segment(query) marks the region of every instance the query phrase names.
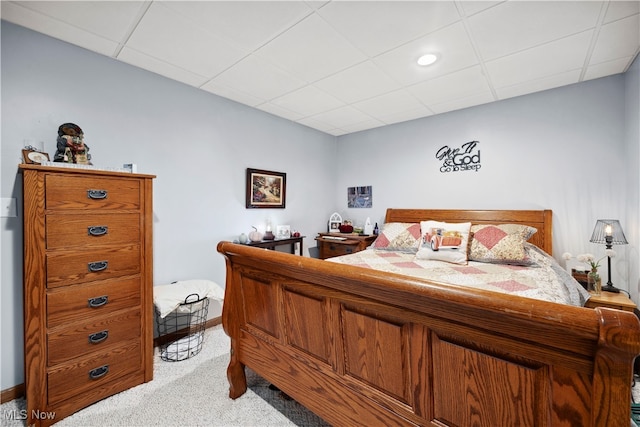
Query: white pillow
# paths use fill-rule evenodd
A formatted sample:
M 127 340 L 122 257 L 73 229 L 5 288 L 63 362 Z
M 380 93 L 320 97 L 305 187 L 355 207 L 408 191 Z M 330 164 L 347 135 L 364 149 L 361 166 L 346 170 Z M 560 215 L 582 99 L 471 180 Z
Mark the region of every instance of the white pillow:
M 416 259 L 431 260 L 436 260 L 465 265 L 468 263 L 468 248 L 469 234 L 471 226 L 471 222 L 461 223 L 450 223 L 435 221 L 421 221 L 421 240 L 419 248 L 416 254 Z

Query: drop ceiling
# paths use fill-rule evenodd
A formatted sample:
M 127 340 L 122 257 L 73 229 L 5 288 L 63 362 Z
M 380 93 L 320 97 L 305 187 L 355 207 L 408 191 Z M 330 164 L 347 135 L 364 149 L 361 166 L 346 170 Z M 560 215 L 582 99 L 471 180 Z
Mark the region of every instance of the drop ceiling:
M 625 72 L 640 50 L 640 1 L 127 1 L 2 1 L 2 19 L 180 82 L 336 136 L 428 116 Z M 435 64 L 424 67 L 415 62 L 424 53 L 435 53 L 439 59 Z

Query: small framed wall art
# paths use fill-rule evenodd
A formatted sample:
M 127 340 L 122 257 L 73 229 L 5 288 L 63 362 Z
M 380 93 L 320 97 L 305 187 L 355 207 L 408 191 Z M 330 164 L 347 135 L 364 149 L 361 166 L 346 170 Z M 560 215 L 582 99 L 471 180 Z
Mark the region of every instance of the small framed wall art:
M 23 149 L 22 151 L 24 163 L 31 164 L 40 164 L 46 161 L 49 161 L 49 155 L 46 153 L 38 151 L 27 149 Z
M 246 208 L 285 208 L 286 192 L 286 173 L 247 168 L 246 173 Z

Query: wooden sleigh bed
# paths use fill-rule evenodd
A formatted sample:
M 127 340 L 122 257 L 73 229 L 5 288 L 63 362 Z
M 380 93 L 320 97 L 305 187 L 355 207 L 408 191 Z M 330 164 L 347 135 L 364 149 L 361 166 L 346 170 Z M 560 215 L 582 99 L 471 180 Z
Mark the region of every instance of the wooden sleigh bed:
M 231 398 L 237 398 L 246 391 L 245 365 L 330 423 L 337 426 L 427 425 L 436 426 L 587 426 L 628 427 L 630 423 L 630 401 L 634 358 L 640 353 L 640 323 L 633 313 L 604 308 L 588 309 L 498 293 L 428 282 L 424 280 L 220 241 L 217 249 L 226 258 L 227 276 L 222 325 L 231 339 L 231 357 L 227 372 Z M 419 222 L 425 219 L 481 224 L 522 223 L 538 229 L 531 242 L 551 254 L 552 235 L 551 211 L 487 211 L 388 209 L 385 222 Z

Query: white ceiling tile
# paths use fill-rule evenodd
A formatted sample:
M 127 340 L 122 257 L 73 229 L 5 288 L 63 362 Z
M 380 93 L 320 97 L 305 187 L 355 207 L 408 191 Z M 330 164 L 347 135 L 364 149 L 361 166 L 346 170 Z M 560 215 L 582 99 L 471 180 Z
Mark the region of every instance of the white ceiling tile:
M 297 121 L 304 118 L 302 114 L 287 109 L 279 105 L 274 104 L 270 102 L 267 102 L 256 106 L 256 108 L 274 115 L 293 121 Z
M 383 123 L 390 124 L 399 123 L 430 116 L 434 114 L 432 111 L 423 106 L 422 107 L 414 109 L 399 111 L 388 111 L 384 116 L 379 119 L 385 122 Z
M 344 106 L 337 109 L 324 112 L 311 116 L 310 118 L 334 125 L 336 127 L 343 128 L 346 126 L 353 125 L 358 123 L 369 122 L 373 120 L 371 117 L 356 109 L 350 106 Z
M 522 83 L 495 89 L 496 93 L 500 100 L 532 93 L 572 84 L 579 82 L 581 71 L 580 69 L 570 71 L 557 74 L 551 76 L 533 80 L 529 80 L 523 83 Z
M 270 63 L 254 55 L 250 55 L 214 78 L 214 82 L 251 94 L 264 102 L 285 94 L 306 85 L 305 82 L 290 75 L 279 69 Z
M 312 86 L 307 86 L 278 98 L 271 101 L 272 104 L 277 105 L 289 110 L 298 112 L 304 117 L 311 116 L 323 112 L 341 107 L 344 103 L 324 92 Z
M 329 123 L 323 122 L 312 117 L 308 117 L 297 121 L 299 123 L 305 126 L 320 130 L 326 132 L 332 132 L 337 130 L 338 128 Z M 342 130 L 339 131 L 342 132 Z
M 343 37 L 316 15 L 312 15 L 307 18 L 257 51 L 257 54 L 263 58 L 271 61 L 276 65 L 288 72 L 308 82 L 313 82 L 366 60 L 365 56 L 345 41 Z
M 402 85 L 410 85 L 428 79 L 436 77 L 474 65 L 478 63 L 474 50 L 461 23 L 457 23 L 448 27 L 374 58 L 374 62 L 384 71 Z M 426 53 L 434 53 L 439 55 L 439 60 L 432 65 L 424 67 L 417 64 L 417 58 Z
M 251 94 L 252 93 L 245 92 L 233 87 L 229 87 L 214 81 L 210 81 L 199 87 L 201 89 L 219 96 L 250 106 L 254 107 L 262 103 L 264 100 Z
M 163 5 L 193 21 L 211 33 L 224 38 L 253 51 L 285 31 L 308 15 L 313 13 L 313 9 L 303 1 L 162 1 Z
M 1 1 L 1 17 L 5 20 L 48 35 L 52 37 L 110 57 L 117 49 L 118 43 L 105 37 L 94 34 L 76 26 L 58 20 L 34 10 L 23 7 L 22 3 L 29 4 L 31 2 L 23 2 L 19 5 L 12 2 Z
M 416 111 L 425 116 L 431 115 L 430 111 L 414 97 L 402 89 L 353 104 L 354 107 L 370 116 L 387 123 L 396 120 L 397 117 L 407 114 L 414 115 Z
M 369 121 L 362 122 L 350 125 L 346 125 L 340 128 L 345 134 L 352 133 L 384 126 L 386 123 L 381 122 L 374 119 L 370 119 Z
M 495 101 L 493 96 L 490 91 L 484 91 L 486 92 L 478 93 L 464 97 L 436 104 L 430 106 L 434 113 L 439 114 L 483 104 L 489 103 Z
M 605 18 L 603 23 L 609 23 L 616 20 L 636 14 L 640 13 L 640 1 L 612 1 L 608 2 L 608 5 Z
M 468 19 L 469 27 L 477 44 L 482 59 L 491 60 L 595 27 L 601 8 L 601 2 L 587 1 L 506 1 Z
M 521 83 L 542 78 L 583 67 L 585 59 L 592 37 L 593 31 L 588 31 L 579 34 L 501 58 L 487 62 L 486 66 L 493 86 L 497 88 Z
M 376 96 L 385 93 L 400 89 L 399 85 L 370 61 L 366 61 L 324 79 L 318 81 L 314 85 L 326 92 L 347 103 L 351 103 Z
M 131 49 L 125 47 L 118 56 L 118 60 L 152 72 L 177 81 L 185 83 L 192 86 L 198 87 L 204 83 L 208 78 L 198 75 L 189 71 L 161 61 Z
M 465 16 L 470 16 L 489 8 L 501 3 L 503 0 L 497 1 L 490 1 L 472 0 L 470 1 L 459 1 L 458 3 L 462 10 Z
M 86 31 L 87 33 L 106 38 L 112 41 L 121 42 L 135 23 L 140 13 L 146 6 L 144 1 L 21 1 L 19 2 L 11 2 L 59 21 Z
M 598 35 L 596 45 L 592 54 L 590 64 L 596 64 L 602 62 L 607 62 L 616 59 L 632 56 L 636 54 L 640 40 L 640 15 L 637 14 L 630 17 L 619 20 L 602 26 Z
M 357 1 L 339 1 L 330 3 L 319 10 L 319 14 L 332 26 L 347 38 L 352 44 L 370 57 L 372 57 L 448 25 L 460 19 L 454 2 L 446 1 L 375 1 L 371 2 Z
M 145 16 L 131 36 L 127 44 L 131 48 L 163 61 L 192 71 L 197 74 L 212 77 L 224 70 L 248 54 L 248 50 L 242 50 L 211 34 L 184 17 L 177 15 L 171 10 L 159 4 L 154 3 L 150 7 Z M 171 23 L 170 27 L 166 26 L 169 21 Z
M 490 88 L 480 66 L 473 67 L 430 80 L 408 87 L 407 91 L 414 96 L 425 105 L 431 108 L 433 105 L 466 97 L 480 93 L 489 92 Z
M 593 65 L 588 67 L 586 71 L 584 76 L 584 80 L 589 80 L 593 79 L 617 74 L 625 72 L 631 61 L 633 57 L 627 57 L 614 60 Z

